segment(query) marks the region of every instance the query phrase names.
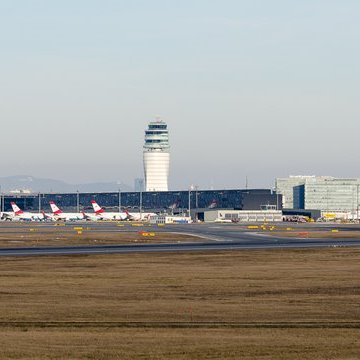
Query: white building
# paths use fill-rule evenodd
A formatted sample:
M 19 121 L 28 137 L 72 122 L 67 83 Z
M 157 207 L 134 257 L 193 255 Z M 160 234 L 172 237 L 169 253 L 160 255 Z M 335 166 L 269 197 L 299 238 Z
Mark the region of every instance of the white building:
M 191 223 L 192 221 L 190 217 L 182 216 L 159 215 L 158 215 L 154 215 L 150 216 L 150 224 L 176 224 L 187 223 Z
M 278 210 L 208 210 L 204 212 L 204 221 L 207 222 L 282 222 L 282 211 Z
M 160 120 L 149 123 L 147 130 L 145 132 L 145 141 L 143 154 L 144 162 L 145 186 L 145 191 L 168 191 L 168 184 L 170 160 L 170 155 L 169 136 L 166 123 Z

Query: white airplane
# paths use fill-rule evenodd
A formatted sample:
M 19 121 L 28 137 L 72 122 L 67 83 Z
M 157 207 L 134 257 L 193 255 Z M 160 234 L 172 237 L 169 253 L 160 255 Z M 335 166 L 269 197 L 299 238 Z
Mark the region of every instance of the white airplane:
M 83 220 L 85 219 L 84 214 L 85 213 L 65 213 L 61 210 L 58 207 L 53 201 L 50 201 L 49 203 L 51 207 L 52 213 L 52 217 L 55 221 L 59 220 L 68 221 L 72 221 Z
M 217 203 L 216 199 L 213 199 L 209 206 L 207 207 L 210 209 L 216 208 L 217 207 Z
M 170 211 L 171 210 L 174 210 L 178 208 L 180 204 L 180 200 L 177 200 L 177 201 L 169 206 Z
M 25 212 L 18 207 L 15 202 L 11 202 L 11 207 L 12 205 L 13 212 L 3 212 L 1 218 L 5 220 L 18 221 L 40 221 L 44 220 L 47 216 L 44 212 L 40 213 L 35 213 Z
M 84 219 L 88 221 L 96 221 L 101 220 L 96 214 L 92 213 L 88 213 L 82 212 Z
M 100 220 L 125 220 L 129 217 L 128 216 L 125 212 L 107 212 L 102 208 L 99 206 L 95 200 L 91 201 L 94 210 L 95 216 Z M 86 215 L 84 216 L 88 216 L 91 221 L 91 215 Z
M 131 213 L 126 210 L 125 211 L 125 212 L 129 220 L 136 221 L 146 221 L 150 220 L 150 217 L 156 215 L 155 213 L 143 212 L 131 212 Z

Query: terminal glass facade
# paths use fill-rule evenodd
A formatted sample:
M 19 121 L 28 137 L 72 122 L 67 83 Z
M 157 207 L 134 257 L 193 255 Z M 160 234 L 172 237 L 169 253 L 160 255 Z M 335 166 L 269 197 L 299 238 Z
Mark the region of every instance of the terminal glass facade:
M 303 207 L 298 207 L 299 201 L 299 193 L 295 192 L 294 189 L 299 186 L 304 185 L 306 181 L 309 181 L 319 179 L 333 179 L 330 177 L 321 177 L 302 175 L 298 175 L 294 176 L 291 176 L 287 178 L 277 178 L 275 181 L 275 188 L 276 192 L 282 195 L 282 199 L 283 203 L 282 205 L 284 209 L 294 209 L 294 208 L 298 209 Z
M 303 196 L 304 209 L 317 209 L 326 212 L 348 212 L 355 213 L 359 206 L 359 191 L 360 179 L 333 179 L 333 180 L 314 182 L 308 182 L 304 185 Z
M 190 196 L 190 203 L 191 209 L 220 209 L 259 210 L 267 206 L 276 206 L 281 203 L 281 195 L 277 196 L 275 193 L 268 189 L 253 189 L 249 190 L 204 190 L 182 191 L 138 192 L 120 192 L 92 193 L 51 193 L 32 195 L 4 196 L 2 207 L 6 211 L 11 211 L 10 201 L 15 201 L 22 209 L 30 211 L 40 211 L 38 210 L 50 211 L 49 201 L 53 201 L 64 211 L 75 211 L 79 210 L 92 212 L 91 200 L 96 200 L 100 206 L 104 207 L 107 211 L 118 211 L 119 207 L 126 209 L 137 211 L 141 209 L 144 211 L 150 210 L 158 212 L 178 213 L 185 212 L 188 208 Z
M 354 213 L 358 210 L 359 204 L 359 193 L 360 179 L 341 179 L 330 177 L 300 176 L 298 177 L 291 177 L 287 179 L 277 179 L 278 192 L 284 195 L 284 208 L 289 209 L 295 209 L 320 210 L 323 212 L 349 212 Z

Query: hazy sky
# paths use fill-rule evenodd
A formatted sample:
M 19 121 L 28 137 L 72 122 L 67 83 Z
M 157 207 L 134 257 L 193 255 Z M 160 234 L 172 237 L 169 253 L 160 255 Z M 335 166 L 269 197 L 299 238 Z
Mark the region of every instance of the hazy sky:
M 250 187 L 271 187 L 275 178 L 292 174 L 329 175 L 343 177 L 359 177 L 360 89 L 360 0 L 151 0 L 15 0 L 0 0 L 0 102 L 1 138 L 0 176 L 23 174 L 61 179 L 72 183 L 119 180 L 132 185 L 134 178 L 143 176 L 142 149 L 145 129 L 148 122 L 159 115 L 168 123 L 171 137 L 171 189 L 186 189 L 191 183 L 204 188 L 243 188 L 247 175 Z

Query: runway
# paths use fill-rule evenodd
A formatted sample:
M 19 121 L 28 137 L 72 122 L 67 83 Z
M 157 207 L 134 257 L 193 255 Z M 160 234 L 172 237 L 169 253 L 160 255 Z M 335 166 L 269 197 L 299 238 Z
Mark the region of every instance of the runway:
M 135 244 L 127 245 L 89 245 L 46 247 L 30 247 L 4 248 L 0 249 L 0 256 L 76 255 L 145 253 L 166 252 L 188 252 L 195 251 L 199 252 L 216 251 L 243 250 L 256 249 L 280 249 L 313 248 L 338 247 L 351 247 L 360 246 L 360 228 L 357 224 L 350 228 L 359 232 L 359 237 L 352 239 L 334 239 L 328 238 L 317 239 L 276 237 L 256 232 L 249 232 L 247 227 L 229 224 L 196 224 L 188 225 L 174 225 L 162 228 L 156 228 L 156 232 L 178 233 L 201 237 L 201 241 L 190 243 Z M 91 231 L 114 232 L 133 232 L 141 230 L 147 230 L 154 227 L 148 226 L 141 228 L 135 228 L 128 224 L 122 228 L 116 227 L 115 223 L 96 223 L 91 225 Z M 39 228 L 53 227 L 53 225 L 39 224 Z M 324 229 L 324 224 L 319 227 L 316 224 L 312 229 L 320 228 Z M 65 226 L 74 226 L 73 223 Z M 325 229 L 330 230 L 328 225 Z
M 347 240 L 341 241 L 308 241 L 281 243 L 240 243 L 228 242 L 206 243 L 180 244 L 156 244 L 138 245 L 98 246 L 51 247 L 1 249 L 0 256 L 13 256 L 56 255 L 80 255 L 103 254 L 147 253 L 154 252 L 163 252 L 208 251 L 242 250 L 251 249 L 273 249 L 290 248 L 294 249 L 299 248 L 318 248 L 333 247 L 360 246 L 360 241 L 351 241 Z

